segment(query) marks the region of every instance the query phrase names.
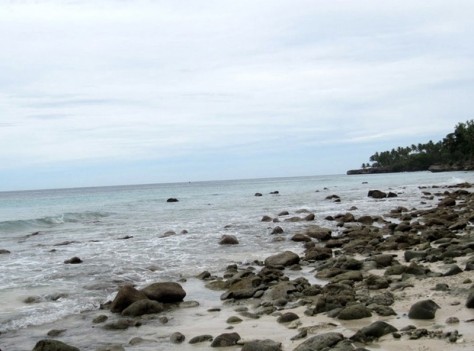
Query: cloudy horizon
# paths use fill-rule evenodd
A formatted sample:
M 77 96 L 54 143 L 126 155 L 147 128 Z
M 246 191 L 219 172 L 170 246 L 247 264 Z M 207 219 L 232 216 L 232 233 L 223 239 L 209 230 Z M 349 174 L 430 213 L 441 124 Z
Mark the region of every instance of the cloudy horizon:
M 0 190 L 49 188 L 331 174 L 340 174 L 367 161 L 374 152 L 431 140 L 438 141 L 453 130 L 456 124 L 473 118 L 474 72 L 473 21 L 474 3 L 467 1 L 356 1 L 139 1 L 115 0 L 89 1 L 72 0 L 26 1 L 0 2 L 0 167 Z

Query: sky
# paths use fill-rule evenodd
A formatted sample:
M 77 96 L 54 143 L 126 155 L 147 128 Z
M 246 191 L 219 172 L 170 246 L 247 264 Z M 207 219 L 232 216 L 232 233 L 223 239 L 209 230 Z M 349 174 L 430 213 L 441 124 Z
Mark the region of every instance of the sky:
M 342 174 L 367 162 L 373 153 L 416 143 L 440 140 L 459 123 L 474 118 L 474 2 L 470 0 L 391 1 L 289 0 L 34 0 L 0 0 L 0 191 L 11 190 L 289 176 Z

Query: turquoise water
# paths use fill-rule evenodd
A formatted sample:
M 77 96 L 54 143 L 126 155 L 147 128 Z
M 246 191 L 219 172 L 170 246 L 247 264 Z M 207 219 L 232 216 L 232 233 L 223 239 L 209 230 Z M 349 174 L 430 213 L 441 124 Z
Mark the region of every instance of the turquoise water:
M 11 250 L 11 254 L 0 255 L 0 332 L 13 331 L 61 319 L 78 312 L 95 309 L 115 293 L 118 285 L 127 282 L 142 286 L 151 282 L 192 276 L 206 270 L 217 272 L 230 263 L 260 260 L 271 254 L 288 249 L 301 252 L 301 245 L 288 240 L 276 242 L 270 232 L 278 224 L 260 222 L 263 215 L 274 217 L 283 210 L 289 211 L 291 216 L 299 215 L 295 211 L 305 209 L 316 214 L 316 220 L 312 223 L 332 228 L 337 233 L 334 223 L 324 220 L 326 216 L 346 212 L 353 206 L 358 208 L 350 211 L 357 217 L 365 214 L 381 215 L 398 206 L 423 208 L 434 205 L 429 201 L 425 204 L 420 204 L 421 186 L 455 184 L 466 181 L 474 183 L 474 172 L 435 173 L 421 172 L 395 174 L 349 176 L 343 175 L 167 184 L 12 192 L 0 192 L 0 249 Z M 379 200 L 369 199 L 366 192 L 371 189 L 390 190 L 399 194 L 398 198 Z M 223 234 L 234 234 L 241 244 L 231 247 L 219 246 L 218 241 Z M 309 223 L 305 222 L 293 223 L 281 222 L 286 238 Z M 77 255 L 85 262 L 80 265 L 65 265 L 63 261 Z M 325 198 L 333 194 L 340 196 L 342 201 L 338 204 Z M 24 304 L 23 299 L 34 296 L 38 303 Z M 180 202 L 166 203 L 169 197 L 177 198 Z M 261 197 L 254 196 L 255 192 L 263 193 Z M 172 230 L 176 235 L 164 234 Z

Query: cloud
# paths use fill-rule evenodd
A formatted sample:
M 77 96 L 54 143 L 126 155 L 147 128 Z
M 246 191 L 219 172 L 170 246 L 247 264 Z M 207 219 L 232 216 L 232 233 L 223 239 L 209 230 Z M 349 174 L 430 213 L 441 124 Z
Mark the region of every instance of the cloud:
M 148 160 L 173 157 L 195 157 L 199 153 L 283 154 L 285 149 L 313 151 L 322 146 L 328 151 L 341 145 L 392 141 L 395 145 L 410 136 L 416 142 L 448 133 L 457 122 L 471 118 L 474 72 L 472 37 L 474 29 L 470 16 L 474 7 L 470 1 L 457 1 L 456 5 L 441 1 L 420 2 L 408 1 L 179 1 L 50 1 L 14 1 L 0 5 L 0 46 L 9 50 L 0 50 L 0 128 L 0 167 L 4 170 L 21 167 L 101 160 Z

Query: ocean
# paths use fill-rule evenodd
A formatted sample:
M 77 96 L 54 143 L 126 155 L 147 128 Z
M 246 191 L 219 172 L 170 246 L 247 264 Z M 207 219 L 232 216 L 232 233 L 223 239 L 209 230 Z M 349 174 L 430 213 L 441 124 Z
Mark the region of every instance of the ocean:
M 0 349 L 8 350 L 20 340 L 24 341 L 42 326 L 69 320 L 72 316 L 98 309 L 100 304 L 112 299 L 120 284 L 131 283 L 139 287 L 155 282 L 190 278 L 205 270 L 216 273 L 232 263 L 251 262 L 285 250 L 302 251 L 302 244 L 288 240 L 291 235 L 310 222 L 261 222 L 264 214 L 274 218 L 282 211 L 288 211 L 291 216 L 298 216 L 298 210 L 308 210 L 317 216 L 311 223 L 331 228 L 337 233 L 340 229 L 324 218 L 351 211 L 356 217 L 363 215 L 384 215 L 397 206 L 420 209 L 433 206 L 435 199 L 420 203 L 421 191 L 420 186 L 452 185 L 464 182 L 474 182 L 474 172 L 457 172 L 441 173 L 415 172 L 405 173 L 346 176 L 340 175 L 244 180 L 198 182 L 9 192 L 0 192 L 0 249 L 11 252 L 0 255 Z M 396 192 L 398 197 L 378 201 L 366 196 L 369 189 Z M 236 235 L 239 245 L 227 246 L 219 245 L 219 240 L 223 234 Z M 277 224 L 285 230 L 285 241 L 275 241 L 271 231 Z M 73 266 L 63 262 L 76 255 L 84 262 Z M 334 194 L 341 198 L 340 204 L 325 198 Z M 177 198 L 178 202 L 167 202 L 167 198 Z

